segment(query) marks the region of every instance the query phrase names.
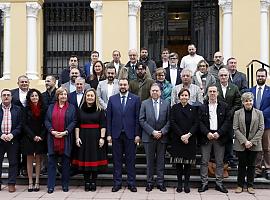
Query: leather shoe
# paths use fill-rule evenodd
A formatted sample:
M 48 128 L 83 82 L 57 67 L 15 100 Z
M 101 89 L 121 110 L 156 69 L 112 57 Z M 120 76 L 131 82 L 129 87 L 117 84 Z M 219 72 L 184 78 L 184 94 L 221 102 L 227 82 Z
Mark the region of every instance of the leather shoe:
M 147 184 L 145 191 L 149 192 L 152 191 L 153 187 L 153 185 L 151 184 Z
M 190 193 L 190 189 L 189 185 L 185 185 L 184 188 L 184 192 L 186 193 Z
M 228 193 L 228 191 L 225 187 L 224 185 L 216 185 L 215 188 L 215 190 L 219 191 L 223 193 Z
M 160 184 L 162 185 L 158 185 L 157 188 L 158 189 L 163 192 L 166 192 L 167 190 L 164 184 Z
M 112 192 L 118 192 L 121 188 L 121 186 L 120 185 L 116 185 L 112 187 Z
M 177 193 L 181 193 L 182 191 L 182 187 L 177 187 L 176 190 Z
M 137 188 L 134 186 L 128 186 L 128 189 L 132 192 L 137 192 Z
M 265 176 L 266 179 L 269 180 L 270 180 L 270 173 L 266 173 Z
M 96 190 L 96 183 L 91 183 L 91 188 L 90 186 L 91 190 L 90 188 L 91 192 L 95 192 Z
M 204 191 L 208 190 L 208 185 L 206 183 L 205 185 L 201 185 L 198 189 L 198 192 L 202 193 L 200 192 L 206 192 Z
M 68 187 L 64 187 L 62 188 L 63 192 L 68 192 L 69 191 Z
M 48 192 L 47 190 L 48 194 L 52 194 L 54 191 L 54 189 L 52 188 L 48 188 Z
M 85 183 L 85 191 L 88 192 L 91 190 L 90 185 L 90 183 Z
M 8 190 L 11 194 L 12 193 L 16 191 L 15 184 L 9 184 L 8 186 Z

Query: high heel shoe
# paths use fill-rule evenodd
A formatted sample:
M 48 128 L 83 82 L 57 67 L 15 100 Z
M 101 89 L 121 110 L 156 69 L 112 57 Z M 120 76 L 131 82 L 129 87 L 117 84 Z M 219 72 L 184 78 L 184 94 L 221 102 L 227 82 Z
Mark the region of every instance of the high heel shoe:
M 39 183 L 35 183 L 35 187 L 34 187 L 33 191 L 38 192 L 40 190 L 40 186 Z
M 28 187 L 28 192 L 33 192 L 33 183 L 30 183 Z

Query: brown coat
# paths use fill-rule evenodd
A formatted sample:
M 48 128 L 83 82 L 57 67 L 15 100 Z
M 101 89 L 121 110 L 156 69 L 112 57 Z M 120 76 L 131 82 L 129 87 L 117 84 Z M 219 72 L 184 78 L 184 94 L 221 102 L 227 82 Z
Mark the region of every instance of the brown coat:
M 233 126 L 234 134 L 235 132 L 234 149 L 236 151 L 244 151 L 245 149 L 244 145 L 246 141 L 250 141 L 254 145 L 249 149 L 252 151 L 262 151 L 262 145 L 261 143 L 262 137 L 264 130 L 264 121 L 263 114 L 260 110 L 253 108 L 252 113 L 252 117 L 250 127 L 249 138 L 246 138 L 246 130 L 245 117 L 245 113 L 244 108 L 241 109 L 237 111 L 236 111 L 234 115 Z

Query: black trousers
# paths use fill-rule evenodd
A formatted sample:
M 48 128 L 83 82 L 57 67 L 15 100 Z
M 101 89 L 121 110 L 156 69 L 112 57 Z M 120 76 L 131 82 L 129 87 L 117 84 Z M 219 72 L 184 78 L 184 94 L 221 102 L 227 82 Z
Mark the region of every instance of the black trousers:
M 187 186 L 189 183 L 191 171 L 191 164 L 182 164 L 178 163 L 176 164 L 176 168 L 178 183 L 178 187 L 182 187 L 182 177 L 184 174 L 184 184 Z
M 237 154 L 239 162 L 238 168 L 238 172 L 237 183 L 239 187 L 244 187 L 245 179 L 246 176 L 247 178 L 247 187 L 253 187 L 254 183 L 255 167 L 255 162 L 257 155 L 258 152 L 256 151 L 252 151 L 246 150 L 244 151 L 238 151 Z

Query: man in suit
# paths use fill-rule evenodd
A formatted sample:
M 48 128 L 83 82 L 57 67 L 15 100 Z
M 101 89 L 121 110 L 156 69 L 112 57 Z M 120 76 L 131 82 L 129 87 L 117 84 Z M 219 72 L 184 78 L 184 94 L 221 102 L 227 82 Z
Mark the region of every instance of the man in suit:
M 209 163 L 212 147 L 214 152 L 216 165 L 216 169 L 215 173 L 216 179 L 216 185 L 215 189 L 223 193 L 228 193 L 228 191 L 223 184 L 223 160 L 225 148 L 225 144 L 228 138 L 229 118 L 229 109 L 226 103 L 218 100 L 218 95 L 223 95 L 218 92 L 217 86 L 209 86 L 207 92 L 208 96 L 208 100 L 201 106 L 199 108 L 200 127 L 201 133 L 201 148 L 202 156 L 200 169 L 201 179 L 201 185 L 198 189 L 198 192 L 205 192 L 208 188 L 208 161 Z
M 139 96 L 141 100 L 142 101 L 148 99 L 150 95 L 149 93 L 151 85 L 155 82 L 152 78 L 147 76 L 146 68 L 147 68 L 146 64 L 144 63 L 137 63 L 136 68 L 136 72 L 137 78 L 134 80 L 130 81 L 129 86 L 129 90 L 134 94 Z
M 159 68 L 164 68 L 164 69 L 168 67 L 169 65 L 169 60 L 170 50 L 166 48 L 165 47 L 162 51 L 161 56 L 161 60 L 156 63 L 158 69 Z
M 26 96 L 29 89 L 30 82 L 27 76 L 23 75 L 22 75 L 18 77 L 18 83 L 17 81 L 18 88 L 11 90 L 12 96 L 12 104 L 16 105 L 22 108 L 24 108 L 26 105 Z M 26 156 L 21 154 L 21 145 L 19 145 L 18 152 L 18 171 L 17 175 L 21 175 L 25 176 L 27 175 L 27 171 L 26 169 L 27 167 Z M 24 135 L 23 131 L 18 138 L 18 142 L 21 143 L 22 136 Z
M 118 78 L 119 73 L 122 67 L 126 66 L 125 65 L 121 63 L 120 59 L 121 57 L 120 51 L 116 50 L 115 49 L 112 53 L 113 60 L 106 65 L 106 68 L 109 68 L 107 67 L 111 66 L 115 67 L 116 71 L 116 77 Z
M 51 103 L 52 104 L 55 103 L 56 99 L 55 97 L 56 87 L 56 78 L 54 76 L 50 75 L 47 75 L 45 79 L 45 83 L 46 91 L 42 93 L 43 101 L 46 106 L 47 109 Z
M 89 62 L 84 65 L 84 73 L 87 80 L 88 76 L 89 78 L 92 73 L 93 75 L 93 66 L 96 61 L 98 61 L 99 57 L 99 52 L 97 51 L 92 51 L 91 53 L 90 60 L 91 58 L 90 62 Z
M 75 55 L 71 55 L 69 59 L 68 66 L 68 68 L 62 70 L 61 74 L 58 81 L 58 87 L 59 87 L 63 84 L 69 81 L 69 76 L 71 69 L 76 68 L 80 71 L 81 76 L 85 77 L 83 72 L 78 65 L 79 65 L 79 60 L 77 56 Z
M 247 91 L 248 85 L 247 87 L 247 82 L 246 75 L 244 73 L 237 71 L 237 59 L 232 57 L 227 60 L 227 67 L 230 74 L 230 78 L 229 81 L 236 85 L 238 88 L 241 94 Z
M 147 182 L 146 191 L 149 192 L 153 189 L 154 181 L 154 163 L 156 159 L 157 181 L 157 187 L 160 191 L 165 192 L 167 190 L 164 184 L 164 179 L 165 157 L 165 152 L 167 140 L 167 134 L 169 130 L 169 120 L 170 102 L 160 99 L 161 91 L 159 86 L 156 82 L 151 86 L 150 93 L 151 98 L 150 98 L 142 102 L 140 113 L 139 121 L 142 128 L 142 142 L 143 142 L 146 155 L 147 165 Z
M 76 90 L 73 92 L 69 94 L 68 99 L 69 103 L 73 104 L 77 109 L 79 108 L 82 102 L 83 97 L 84 93 L 84 91 L 90 88 L 90 86 L 88 83 L 86 86 L 85 81 L 85 79 L 81 77 L 77 77 L 75 80 L 75 82 Z
M 107 79 L 99 82 L 98 86 L 97 87 L 97 94 L 99 98 L 99 101 L 105 111 L 107 108 L 107 104 L 109 100 L 110 97 L 118 93 L 119 93 L 119 88 L 118 81 L 119 80 L 115 79 L 116 75 L 116 69 L 114 66 L 110 65 L 111 66 L 107 66 L 106 75 Z
M 251 92 L 252 92 L 255 98 L 254 104 L 256 108 L 262 111 L 263 112 L 265 127 L 262 139 L 262 145 L 263 151 L 258 153 L 258 155 L 256 161 L 256 175 L 257 177 L 262 176 L 262 164 L 264 161 L 265 169 L 265 178 L 269 180 L 270 180 L 270 87 L 265 84 L 267 79 L 267 73 L 266 69 L 261 68 L 256 71 L 256 77 L 257 85 L 251 88 Z
M 80 71 L 76 68 L 72 68 L 74 69 L 71 69 L 70 74 L 70 78 L 69 82 L 66 83 L 61 85 L 61 87 L 63 87 L 67 89 L 68 93 L 71 93 L 75 91 L 76 89 L 75 81 L 77 77 L 81 77 Z M 91 87 L 87 84 L 88 86 L 86 87 Z
M 166 75 L 165 79 L 171 83 L 174 86 L 178 85 L 182 83 L 181 76 L 182 68 L 180 68 L 179 59 L 178 54 L 173 52 L 173 53 L 170 54 L 169 59 L 169 66 L 165 69 L 166 71 Z
M 126 164 L 127 172 L 127 179 L 128 189 L 132 192 L 137 192 L 136 183 L 135 159 L 136 155 L 136 144 L 138 144 L 140 140 L 140 127 L 139 123 L 140 101 L 139 97 L 133 94 L 128 91 L 129 87 L 127 79 L 119 79 L 119 89 L 120 93 L 110 97 L 107 108 L 107 132 L 108 136 L 107 139 L 109 143 L 112 143 L 114 172 L 113 170 L 113 185 L 112 192 L 116 192 L 120 190 L 122 185 L 122 172 L 123 152 L 125 155 Z
M 223 69 L 220 69 L 218 74 L 219 80 L 216 84 L 217 88 L 218 88 L 219 96 L 218 95 L 219 101 L 221 101 L 227 103 L 230 109 L 230 114 L 229 112 L 230 118 L 230 124 L 229 131 L 230 129 L 229 136 L 230 136 L 225 146 L 225 152 L 224 161 L 231 167 L 236 167 L 236 164 L 234 160 L 233 147 L 233 140 L 234 134 L 232 128 L 233 119 L 234 113 L 236 110 L 240 109 L 242 105 L 241 102 L 241 96 L 237 86 L 229 82 L 229 73 L 227 69 L 225 68 L 221 68 Z
M 0 177 L 2 176 L 2 165 L 5 153 L 7 153 L 9 163 L 8 176 L 8 188 L 9 192 L 15 192 L 16 190 L 15 186 L 16 182 L 17 168 L 18 163 L 17 160 L 17 155 L 19 146 L 18 137 L 21 133 L 22 119 L 22 113 L 20 107 L 11 103 L 12 101 L 12 92 L 8 89 L 3 89 L 1 92 L 1 102 L 2 100 L 0 111 L 0 125 L 1 123 L 0 132 Z M 1 185 L 2 183 L 0 178 L 0 189 L 1 191 Z

